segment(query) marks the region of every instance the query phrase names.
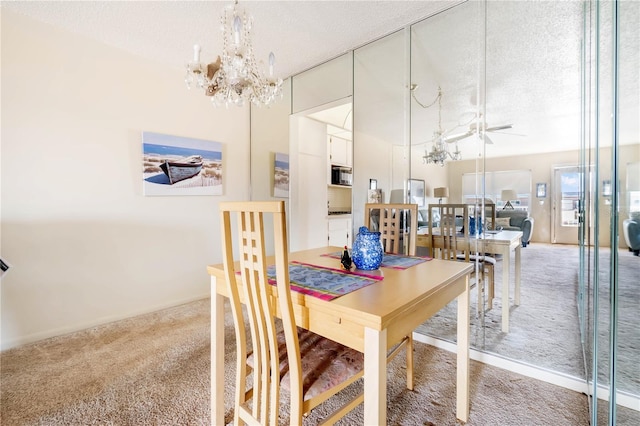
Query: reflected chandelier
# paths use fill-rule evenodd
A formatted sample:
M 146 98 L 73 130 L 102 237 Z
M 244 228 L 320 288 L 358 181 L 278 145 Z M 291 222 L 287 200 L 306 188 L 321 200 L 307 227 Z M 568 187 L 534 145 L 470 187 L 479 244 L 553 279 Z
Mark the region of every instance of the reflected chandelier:
M 221 17 L 221 30 L 223 34 L 223 53 L 217 57 L 216 61 L 205 65 L 200 62 L 200 45 L 194 45 L 194 52 L 193 61 L 188 63 L 185 81 L 189 89 L 194 85 L 201 89 L 205 89 L 205 95 L 210 96 L 214 106 L 229 105 L 243 106 L 245 99 L 258 106 L 264 105 L 268 106 L 282 97 L 282 80 L 273 77 L 273 70 L 275 57 L 272 51 L 269 56 L 269 74 L 266 78 L 255 60 L 251 39 L 251 30 L 253 22 L 253 17 L 239 7 L 237 0 L 234 4 L 225 7 Z
M 426 109 L 438 102 L 438 130 L 434 131 L 431 150 L 429 151 L 425 148 L 425 154 L 423 157 L 423 164 L 437 164 L 444 167 L 444 162 L 449 158 L 454 161 L 461 160 L 461 153 L 459 150 L 456 141 L 455 150 L 453 153 L 449 151 L 448 144 L 444 136 L 444 131 L 441 124 L 441 106 L 442 92 L 440 87 L 438 87 L 438 94 L 435 100 L 431 103 L 427 105 L 421 103 L 415 96 L 415 91 L 418 86 L 414 83 L 411 87 L 411 94 L 414 100 L 422 107 Z

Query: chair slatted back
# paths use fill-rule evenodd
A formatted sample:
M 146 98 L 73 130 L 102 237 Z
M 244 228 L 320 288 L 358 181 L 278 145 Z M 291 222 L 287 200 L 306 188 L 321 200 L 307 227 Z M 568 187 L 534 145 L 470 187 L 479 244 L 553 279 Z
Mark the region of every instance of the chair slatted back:
M 483 199 L 476 199 L 474 203 L 468 203 L 469 212 L 470 216 L 476 218 L 476 222 L 477 224 L 478 218 L 482 218 L 482 224 L 488 229 L 495 229 L 496 210 L 495 205 L 491 199 L 487 198 Z
M 381 239 L 385 253 L 416 255 L 417 217 L 417 204 L 405 204 L 399 203 L 389 204 L 367 203 L 365 206 L 365 219 L 364 224 L 371 229 L 376 229 L 372 226 L 371 221 L 374 216 L 373 212 L 379 210 L 378 228 L 377 229 L 381 234 Z
M 468 206 L 465 204 L 433 204 L 428 206 L 431 213 L 435 208 L 440 214 L 440 221 L 437 228 L 438 232 L 434 232 L 432 220 L 429 223 L 429 234 L 434 241 L 432 245 L 434 253 L 436 252 L 435 248 L 437 247 L 440 254 L 440 258 L 447 260 L 460 260 L 458 255 L 463 255 L 466 261 L 470 261 L 470 256 L 468 220 Z M 461 218 L 462 226 L 459 230 L 456 221 L 457 218 Z M 436 244 L 436 240 L 440 240 L 443 244 Z
M 283 200 L 259 202 L 220 202 L 224 265 L 236 335 L 237 350 L 236 407 L 233 424 L 241 424 L 240 420 L 247 422 L 274 425 L 278 424 L 278 411 L 280 399 L 280 365 L 275 318 L 276 312 L 280 313 L 285 336 L 291 384 L 291 419 L 300 419 L 302 407 L 302 380 L 299 344 L 293 311 L 289 278 L 285 207 Z M 273 218 L 273 237 L 277 286 L 268 283 L 265 233 L 264 235 L 265 215 Z M 252 344 L 253 360 L 253 389 L 247 393 L 247 347 L 245 322 L 241 306 L 241 301 L 245 302 Z M 237 248 L 240 256 L 238 272 L 233 260 L 234 242 L 232 235 L 232 215 L 237 222 Z M 250 395 L 251 408 L 247 403 Z
M 472 250 L 469 229 L 469 210 L 478 211 L 474 206 L 465 204 L 430 204 L 429 209 L 429 235 L 432 240 L 432 255 L 447 260 L 474 262 L 475 268 L 471 275 L 481 284 L 477 292 L 478 298 L 478 312 L 484 309 L 485 279 L 485 272 L 489 279 L 489 304 L 491 308 L 494 295 L 494 267 L 487 256 L 481 255 Z M 434 212 L 439 213 L 440 221 L 438 225 L 434 226 Z M 456 219 L 460 220 L 461 230 L 456 224 Z

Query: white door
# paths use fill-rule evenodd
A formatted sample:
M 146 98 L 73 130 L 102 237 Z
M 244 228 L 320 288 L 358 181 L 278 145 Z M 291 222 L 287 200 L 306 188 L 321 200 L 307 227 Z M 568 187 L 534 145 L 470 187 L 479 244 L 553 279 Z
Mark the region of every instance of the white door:
M 578 232 L 581 220 L 581 200 L 583 175 L 578 166 L 554 167 L 554 183 L 551 194 L 553 215 L 552 218 L 552 243 L 565 244 L 578 244 Z
M 291 116 L 290 121 L 291 126 L 290 155 L 290 202 L 291 210 L 289 230 L 290 250 L 294 251 L 326 246 L 327 242 L 327 186 L 326 182 L 327 164 L 326 125 L 304 117 Z

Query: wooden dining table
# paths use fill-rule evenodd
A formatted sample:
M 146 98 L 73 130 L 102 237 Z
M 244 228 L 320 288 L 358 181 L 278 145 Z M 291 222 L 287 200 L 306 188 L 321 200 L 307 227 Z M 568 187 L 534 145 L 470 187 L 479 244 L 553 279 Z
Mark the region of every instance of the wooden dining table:
M 501 254 L 503 263 L 502 272 L 501 303 L 502 331 L 508 334 L 509 330 L 510 290 L 510 284 L 511 252 L 515 252 L 515 275 L 514 306 L 520 305 L 521 258 L 522 235 L 522 231 L 503 231 L 491 232 L 478 236 L 470 235 L 461 247 L 459 241 L 458 243 L 461 250 L 470 248 L 470 251 L 487 254 Z M 432 250 L 444 247 L 444 238 L 435 232 L 434 235 L 429 235 L 428 228 L 418 229 L 416 247 L 424 247 Z
M 370 285 L 331 300 L 326 300 L 292 291 L 296 324 L 302 327 L 364 353 L 364 425 L 386 425 L 387 395 L 387 351 L 417 327 L 453 300 L 457 299 L 457 351 L 456 386 L 456 417 L 465 423 L 469 418 L 469 275 L 474 268 L 471 264 L 435 259 L 431 259 L 405 269 L 382 267 L 375 271 L 362 271 L 371 274 L 377 274 L 383 278 Z M 211 372 L 211 414 L 212 424 L 224 425 L 224 301 L 228 294 L 223 265 L 208 265 L 207 270 L 211 277 Z M 341 247 L 324 247 L 289 253 L 289 260 L 336 269 L 340 267 L 340 260 L 326 255 L 342 251 Z

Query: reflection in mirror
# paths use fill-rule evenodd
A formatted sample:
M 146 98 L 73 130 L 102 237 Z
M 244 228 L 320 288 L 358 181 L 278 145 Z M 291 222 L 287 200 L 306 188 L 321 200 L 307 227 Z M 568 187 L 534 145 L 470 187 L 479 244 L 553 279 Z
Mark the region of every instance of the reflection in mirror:
M 640 275 L 640 259 L 636 256 L 637 252 L 630 251 L 624 237 L 624 221 L 630 219 L 640 224 L 640 119 L 640 82 L 638 78 L 638 71 L 640 67 L 640 3 L 636 2 L 620 2 L 620 60 L 619 64 L 620 84 L 618 96 L 620 100 L 619 149 L 618 163 L 616 169 L 619 174 L 611 176 L 618 184 L 619 226 L 618 231 L 619 239 L 617 280 L 618 278 L 617 318 L 619 322 L 617 326 L 617 348 L 616 355 L 617 361 L 616 390 L 640 396 L 640 377 L 638 363 L 640 356 L 640 331 L 637 314 L 640 303 L 640 287 L 637 282 Z
M 251 104 L 250 157 L 250 171 L 251 187 L 250 198 L 254 201 L 261 201 L 286 198 L 276 192 L 275 154 L 289 154 L 289 120 L 291 97 L 291 79 L 286 79 L 283 83 L 283 98 L 268 108 L 261 108 Z M 269 242 L 273 238 L 272 227 L 265 226 L 265 235 Z
M 466 2 L 353 51 L 353 94 L 353 112 L 353 146 L 352 229 L 356 229 L 364 222 L 363 208 L 372 179 L 388 202 L 393 189 L 404 193 L 408 179 L 425 181 L 425 204 L 454 203 L 478 199 L 496 206 L 496 224 L 488 224 L 480 238 L 490 242 L 499 218 L 526 233 L 512 217 L 515 212 L 531 219 L 530 244 L 520 248 L 521 263 L 517 264 L 514 246 L 508 256 L 497 256 L 495 275 L 496 296 L 492 306 L 472 311 L 472 348 L 559 374 L 577 388 L 584 385 L 585 355 L 588 368 L 597 367 L 586 379 L 609 386 L 610 355 L 616 359 L 618 391 L 632 399 L 617 397 L 627 407 L 637 404 L 640 387 L 637 372 L 640 332 L 636 319 L 640 289 L 636 284 L 639 264 L 624 243 L 622 221 L 638 207 L 631 175 L 640 161 L 638 93 L 638 31 L 639 2 L 623 2 L 620 95 L 620 161 L 612 165 L 612 141 L 588 133 L 588 146 L 581 150 L 581 129 L 594 131 L 594 87 L 601 87 L 600 134 L 611 134 L 608 105 L 612 102 L 610 28 L 601 31 L 601 80 L 594 79 L 594 52 L 581 57 L 583 25 L 591 30 L 593 23 L 583 24 L 583 2 Z M 612 284 L 609 266 L 613 252 L 617 255 L 616 276 L 620 290 L 617 308 L 620 346 L 611 354 L 609 292 L 593 288 L 598 283 L 607 290 Z M 446 341 L 455 341 L 455 306 L 450 306 L 416 331 Z M 619 251 L 611 252 L 609 223 L 614 207 L 598 199 L 602 180 L 612 181 L 612 191 L 619 191 Z M 441 129 L 449 147 L 458 147 L 463 159 L 445 161 L 443 166 L 423 163 L 423 156 L 432 149 L 433 135 Z M 502 190 L 517 190 L 513 211 L 505 211 Z M 547 192 L 544 203 L 534 197 L 535 183 L 545 184 Z M 569 167 L 576 168 L 578 190 L 570 178 L 561 174 Z M 343 97 L 316 104 L 299 103 L 313 111 Z M 316 85 L 324 81 L 319 68 L 309 75 Z M 527 175 L 523 181 L 502 181 L 499 176 Z M 521 278 L 520 300 L 513 292 L 518 270 Z M 435 198 L 434 188 L 444 188 L 444 199 Z M 508 333 L 505 329 L 503 305 L 507 305 Z M 591 120 L 581 124 L 583 107 Z M 603 22 L 611 26 L 611 16 L 603 12 Z M 508 277 L 508 292 L 504 292 L 503 277 Z M 291 141 L 297 137 L 292 125 Z M 292 206 L 291 217 L 300 210 Z M 470 186 L 463 184 L 472 175 Z M 587 257 L 580 256 L 586 246 Z
M 404 194 L 409 175 L 408 154 L 408 136 L 406 132 L 406 118 L 404 114 L 408 97 L 406 76 L 408 60 L 405 47 L 408 39 L 404 31 L 399 31 L 358 49 L 354 53 L 354 165 L 353 210 L 354 230 L 364 225 L 364 205 L 367 201 L 370 180 L 375 178 L 377 187 L 381 192 L 381 200 L 386 203 L 390 202 L 392 192 Z
M 587 340 L 586 351 L 588 378 L 595 389 L 606 389 L 610 391 L 610 400 L 592 399 L 592 424 L 624 424 L 629 396 L 637 398 L 640 393 L 640 378 L 637 361 L 640 357 L 640 333 L 637 317 L 640 295 L 638 280 L 640 265 L 625 235 L 625 224 L 640 214 L 640 201 L 635 201 L 640 190 L 640 132 L 638 116 L 640 116 L 640 91 L 637 73 L 640 66 L 640 37 L 637 29 L 640 22 L 640 4 L 636 2 L 599 2 L 589 5 L 592 18 L 590 29 L 590 42 L 599 39 L 597 62 L 600 72 L 588 87 L 598 101 L 589 118 L 598 125 L 597 137 L 590 138 L 589 143 L 595 164 L 596 183 L 590 192 L 595 202 L 590 219 L 595 228 L 588 245 L 588 259 L 593 267 L 589 269 L 587 278 L 588 292 L 595 295 L 585 303 L 587 314 L 587 336 L 596 336 L 595 340 Z M 634 406 L 638 408 L 638 399 L 634 399 Z M 611 48 L 617 39 L 617 49 Z
M 352 155 L 351 122 L 351 100 L 353 85 L 353 53 L 346 54 L 292 77 L 292 112 L 289 123 L 290 196 L 289 233 L 297 237 L 290 240 L 290 250 L 294 251 L 325 246 L 329 243 L 339 246 L 349 245 L 351 236 L 351 189 L 349 182 Z M 337 183 L 332 180 L 333 166 L 339 167 Z M 340 156 L 335 149 L 336 145 L 342 148 Z M 331 215 L 337 210 L 343 212 L 338 216 Z
M 475 195 L 496 201 L 501 216 L 500 190 L 516 188 L 496 187 L 490 176 L 515 171 L 529 172 L 529 183 L 517 193 L 520 204 L 515 207 L 534 219 L 531 244 L 521 250 L 521 298 L 519 307 L 514 305 L 514 278 L 510 279 L 509 334 L 502 331 L 501 287 L 503 259 L 498 259 L 496 277 L 496 300 L 482 322 L 480 316 L 471 319 L 477 327 L 472 343 L 478 349 L 578 378 L 585 376 L 576 295 L 580 268 L 576 220 L 554 223 L 552 212 L 568 203 L 567 213 L 577 220 L 580 204 L 570 199 L 574 194 L 558 198 L 557 206 L 552 203 L 525 202 L 535 200 L 531 182 L 547 183 L 549 201 L 561 192 L 562 184 L 553 180 L 552 169 L 558 165 L 579 167 L 581 118 L 581 58 L 582 4 L 577 2 L 550 2 L 541 7 L 537 2 L 487 2 L 486 19 L 486 58 L 483 63 L 486 68 L 486 96 L 474 87 L 477 66 L 478 54 L 472 50 L 465 55 L 458 55 L 458 36 L 462 45 L 477 47 L 475 40 L 464 40 L 465 31 L 457 32 L 462 28 L 477 28 L 477 9 L 467 3 L 412 26 L 412 82 L 419 85 L 416 95 L 422 104 L 429 103 L 440 86 L 443 92 L 442 127 L 447 131 L 460 110 L 473 118 L 475 111 L 484 109 L 484 118 L 487 128 L 512 125 L 512 128 L 485 133 L 486 145 L 479 149 L 466 139 L 457 140 L 464 159 L 445 163 L 446 183 L 428 184 L 440 178 L 438 166 L 419 164 L 425 149 L 416 149 L 415 143 L 427 141 L 427 148 L 439 123 L 437 108 L 423 108 L 412 103 L 412 177 L 425 178 L 428 187 L 445 186 L 449 189 L 449 202 L 458 202 Z M 419 331 L 448 340 L 454 340 L 455 310 L 450 317 L 443 313 L 425 324 Z M 476 181 L 481 188 L 471 192 L 463 189 L 462 176 L 486 170 Z M 634 111 L 637 117 L 637 92 L 632 91 Z M 624 389 L 638 396 L 638 386 Z M 464 134 L 465 126 L 461 127 L 454 134 Z M 459 115 L 457 123 L 464 125 L 465 119 Z M 608 233 L 603 222 L 599 232 Z M 513 257 L 510 274 L 515 276 Z M 558 238 L 552 240 L 556 224 Z M 637 355 L 638 347 L 634 346 L 631 352 Z M 608 324 L 603 324 L 603 330 L 609 331 Z M 422 70 L 426 75 L 418 82 Z M 450 42 L 453 33 L 457 43 Z M 483 155 L 481 164 L 475 159 Z

